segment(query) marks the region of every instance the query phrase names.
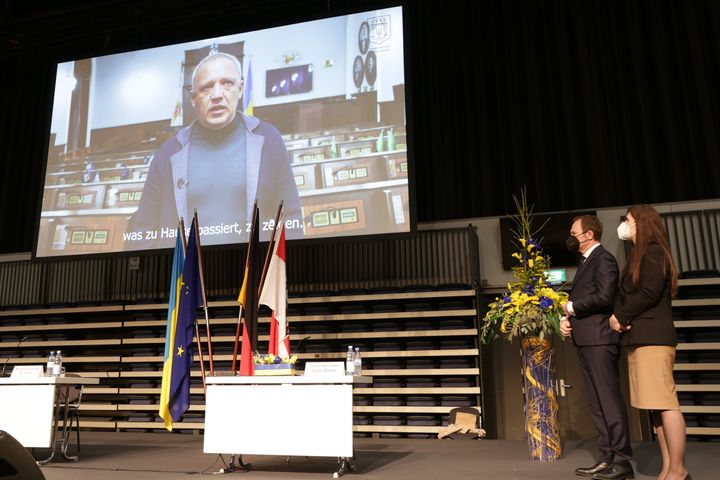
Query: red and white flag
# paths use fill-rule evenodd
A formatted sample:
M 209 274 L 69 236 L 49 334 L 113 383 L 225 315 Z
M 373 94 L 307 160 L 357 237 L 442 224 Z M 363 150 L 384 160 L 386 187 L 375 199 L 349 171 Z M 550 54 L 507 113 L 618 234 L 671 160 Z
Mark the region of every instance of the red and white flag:
M 287 288 L 285 242 L 285 225 L 281 223 L 280 231 L 269 264 L 267 273 L 260 296 L 259 303 L 267 306 L 272 310 L 272 314 L 268 354 L 274 355 L 284 358 L 290 358 L 289 338 L 287 331 Z

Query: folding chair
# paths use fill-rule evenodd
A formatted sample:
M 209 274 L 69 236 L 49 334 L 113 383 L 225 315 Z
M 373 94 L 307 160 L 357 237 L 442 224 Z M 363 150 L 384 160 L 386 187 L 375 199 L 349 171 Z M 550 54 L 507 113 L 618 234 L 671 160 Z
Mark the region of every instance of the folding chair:
M 58 393 L 58 401 L 61 405 L 66 407 L 60 410 L 63 414 L 62 423 L 62 438 L 61 451 L 63 456 L 67 457 L 67 450 L 69 446 L 69 438 L 74 424 L 76 431 L 76 448 L 78 453 L 80 449 L 79 408 L 80 407 L 83 391 L 83 385 L 73 386 L 63 390 Z

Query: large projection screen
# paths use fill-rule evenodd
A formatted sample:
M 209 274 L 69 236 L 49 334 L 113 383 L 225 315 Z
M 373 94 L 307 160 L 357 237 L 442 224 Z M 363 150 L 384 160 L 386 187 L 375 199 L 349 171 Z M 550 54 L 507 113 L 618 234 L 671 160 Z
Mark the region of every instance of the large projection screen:
M 281 200 L 288 240 L 398 233 L 412 230 L 406 121 L 404 52 L 402 7 L 394 7 L 173 45 L 60 63 L 57 70 L 47 162 L 35 252 L 36 258 L 173 248 L 179 218 L 183 217 L 187 229 L 196 210 L 203 246 L 247 242 L 253 202 L 259 202 L 261 239 L 268 239 Z

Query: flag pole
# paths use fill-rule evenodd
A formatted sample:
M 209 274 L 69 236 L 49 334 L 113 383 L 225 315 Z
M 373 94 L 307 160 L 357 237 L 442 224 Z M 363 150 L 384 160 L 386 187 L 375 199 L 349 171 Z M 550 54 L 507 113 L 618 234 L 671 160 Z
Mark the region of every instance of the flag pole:
M 240 303 L 235 337 L 233 354 L 231 366 L 231 371 L 235 372 L 241 332 L 243 324 L 243 312 L 244 304 Z M 246 256 L 245 267 L 243 274 L 247 273 L 250 266 L 250 262 L 252 257 L 252 249 L 255 226 L 257 218 L 257 200 L 255 200 L 253 208 L 253 213 L 251 226 L 248 244 L 248 248 Z M 244 275 L 243 277 L 243 285 L 244 283 Z
M 208 352 L 210 371 L 211 376 L 215 375 L 214 369 L 212 345 L 211 333 L 205 287 L 204 280 L 204 274 L 199 231 L 199 225 L 197 209 L 194 209 L 194 218 L 196 225 L 196 241 L 200 280 L 203 305 L 205 316 L 205 324 L 206 328 Z M 205 389 L 205 377 L 203 374 L 203 384 Z
M 236 327 L 236 331 L 234 345 L 232 361 L 231 366 L 231 372 L 236 372 L 236 366 L 240 335 L 243 323 L 242 320 L 243 305 L 241 303 L 239 307 L 238 319 Z
M 260 281 L 258 288 L 258 301 L 263 288 L 269 265 L 270 260 L 272 256 L 276 233 L 278 228 L 278 224 L 282 213 L 283 201 L 281 201 L 277 212 L 275 220 L 274 227 L 271 234 L 271 237 L 266 256 Z
M 194 323 L 198 352 L 200 367 L 204 393 L 206 393 L 204 360 L 203 357 L 201 340 L 197 323 L 197 320 Z M 180 222 L 182 239 L 184 252 L 186 253 L 187 247 L 187 240 L 186 238 L 184 221 L 181 217 Z

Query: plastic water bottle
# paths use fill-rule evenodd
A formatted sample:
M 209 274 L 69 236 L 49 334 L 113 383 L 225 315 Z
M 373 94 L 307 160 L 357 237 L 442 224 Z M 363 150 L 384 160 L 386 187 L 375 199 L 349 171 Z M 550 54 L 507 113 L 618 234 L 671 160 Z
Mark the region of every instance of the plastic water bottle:
M 330 158 L 338 158 L 339 155 L 337 146 L 335 136 L 333 136 L 332 139 L 329 152 Z
M 55 361 L 53 365 L 53 376 L 58 377 L 61 375 L 62 371 L 62 357 L 61 352 L 62 351 L 58 350 L 55 356 Z
M 46 367 L 46 376 L 50 377 L 54 375 L 55 356 L 55 352 L 51 351 L 48 357 Z
M 346 374 L 349 375 L 354 375 L 355 366 L 354 359 L 354 353 L 353 348 L 352 346 L 348 346 L 348 350 L 346 356 Z
M 394 133 L 393 128 L 390 128 L 387 133 L 387 150 L 392 151 L 396 150 L 397 147 Z
M 356 346 L 353 360 L 354 364 L 354 376 L 358 376 L 362 375 L 362 364 L 360 350 L 358 346 L 357 348 Z

